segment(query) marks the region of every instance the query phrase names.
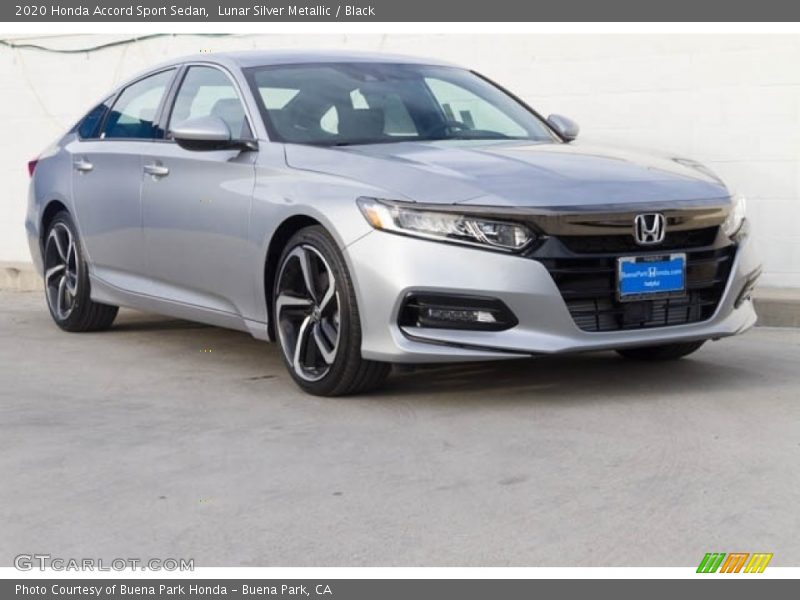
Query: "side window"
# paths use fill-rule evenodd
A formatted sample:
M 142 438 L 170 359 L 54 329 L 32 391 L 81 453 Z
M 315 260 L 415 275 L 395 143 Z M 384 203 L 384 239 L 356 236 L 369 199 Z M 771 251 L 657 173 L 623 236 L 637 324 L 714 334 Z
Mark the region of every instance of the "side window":
M 102 121 L 109 107 L 111 98 L 96 106 L 85 115 L 81 120 L 77 128 L 77 133 L 81 139 L 95 139 L 99 137 L 99 129 Z
M 161 72 L 138 81 L 125 89 L 118 97 L 105 123 L 102 137 L 106 139 L 155 139 L 163 135 L 155 122 L 159 105 L 174 73 L 174 69 Z
M 173 127 L 188 119 L 201 117 L 214 116 L 221 118 L 228 126 L 233 138 L 248 139 L 253 136 L 246 117 L 244 108 L 234 85 L 225 73 L 216 68 L 199 66 L 193 66 L 188 69 L 174 103 L 168 126 L 168 131 Z

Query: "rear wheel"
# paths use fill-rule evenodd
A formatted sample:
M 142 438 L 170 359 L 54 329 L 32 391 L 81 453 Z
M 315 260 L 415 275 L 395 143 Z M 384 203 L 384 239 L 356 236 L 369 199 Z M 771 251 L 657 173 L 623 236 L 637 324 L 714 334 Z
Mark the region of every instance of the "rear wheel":
M 314 395 L 329 396 L 347 395 L 366 391 L 379 385 L 386 377 L 390 368 L 389 364 L 366 360 L 361 357 L 361 334 L 359 314 L 354 289 L 345 262 L 334 241 L 323 227 L 313 226 L 300 230 L 289 241 L 280 258 L 273 294 L 273 315 L 277 337 L 288 369 L 293 378 L 302 389 Z
M 693 353 L 699 349 L 704 343 L 704 341 L 691 342 L 670 344 L 651 346 L 619 349 L 615 351 L 625 358 L 646 361 L 655 361 L 676 360 Z
M 44 266 L 44 280 L 47 303 L 53 320 L 61 329 L 72 332 L 98 331 L 109 328 L 117 315 L 118 307 L 96 303 L 90 299 L 90 285 L 87 266 L 82 254 L 77 231 L 68 213 L 63 211 L 56 215 L 49 226 L 45 240 L 43 260 Z

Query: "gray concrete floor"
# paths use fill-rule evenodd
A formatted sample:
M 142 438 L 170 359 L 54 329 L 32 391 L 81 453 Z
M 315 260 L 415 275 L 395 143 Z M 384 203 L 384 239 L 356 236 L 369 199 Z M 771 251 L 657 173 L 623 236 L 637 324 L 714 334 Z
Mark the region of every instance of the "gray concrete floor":
M 39 293 L 0 293 L 0 565 L 10 565 L 16 553 L 44 552 L 63 557 L 194 557 L 197 566 L 515 565 L 520 566 L 693 566 L 709 551 L 775 552 L 772 565 L 800 566 L 800 330 L 759 328 L 740 338 L 710 344 L 691 359 L 664 365 L 631 364 L 611 353 L 432 369 L 393 377 L 384 391 L 359 398 L 321 399 L 300 394 L 284 371 L 277 348 L 234 332 L 125 311 L 112 332 L 71 336 L 54 328 Z

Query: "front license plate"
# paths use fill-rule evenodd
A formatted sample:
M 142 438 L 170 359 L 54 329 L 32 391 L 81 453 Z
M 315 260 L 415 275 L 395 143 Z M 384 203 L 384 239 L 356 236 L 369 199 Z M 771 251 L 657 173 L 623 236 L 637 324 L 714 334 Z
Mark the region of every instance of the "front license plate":
M 618 296 L 621 301 L 630 301 L 661 297 L 683 296 L 685 291 L 686 255 L 682 253 L 677 253 L 664 256 L 623 257 L 618 259 Z

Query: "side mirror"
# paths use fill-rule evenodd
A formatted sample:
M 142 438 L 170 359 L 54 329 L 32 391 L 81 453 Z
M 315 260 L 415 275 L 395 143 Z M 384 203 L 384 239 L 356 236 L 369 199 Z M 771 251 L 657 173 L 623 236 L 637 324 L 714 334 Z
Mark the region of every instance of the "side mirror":
M 577 138 L 580 129 L 578 124 L 574 121 L 564 116 L 556 114 L 550 114 L 547 119 L 548 124 L 567 142 L 570 142 Z
M 256 140 L 232 140 L 231 132 L 225 121 L 216 116 L 207 116 L 185 120 L 170 130 L 171 135 L 182 148 L 194 151 L 207 151 L 231 149 L 254 150 L 258 148 Z

